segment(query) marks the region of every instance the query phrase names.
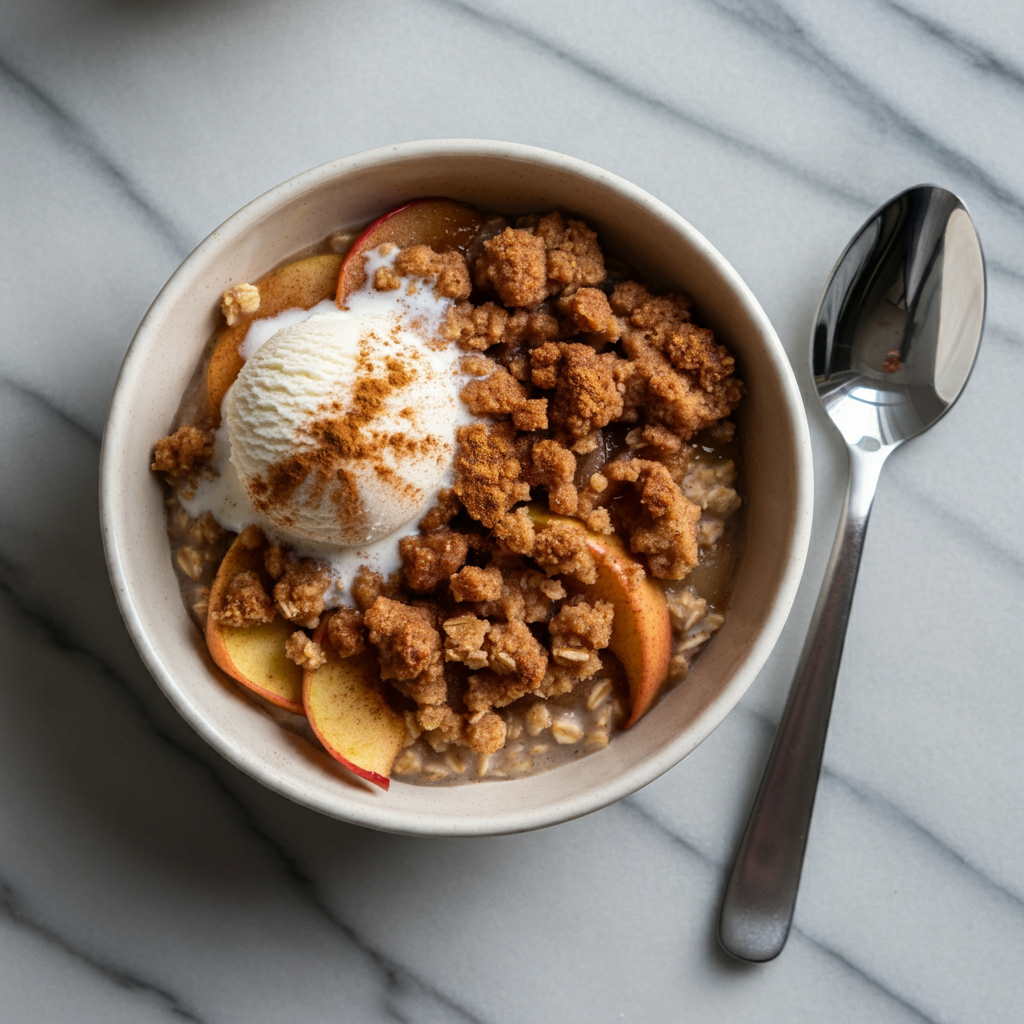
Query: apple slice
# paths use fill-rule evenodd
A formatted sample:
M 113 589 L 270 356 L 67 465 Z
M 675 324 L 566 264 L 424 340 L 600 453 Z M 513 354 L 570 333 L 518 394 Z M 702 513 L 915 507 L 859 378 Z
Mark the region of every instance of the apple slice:
M 328 617 L 324 617 L 313 638 L 322 644 L 327 661 L 316 670 L 306 670 L 303 675 L 303 700 L 310 725 L 329 754 L 350 770 L 385 790 L 389 789 L 391 768 L 406 739 L 406 726 L 403 718 L 389 707 L 382 694 L 378 661 L 370 651 L 344 659 L 339 657 L 325 640 Z
M 671 654 L 672 629 L 666 599 L 661 586 L 646 575 L 637 572 L 638 562 L 615 536 L 597 534 L 587 529 L 579 520 L 554 514 L 536 505 L 527 508 L 531 518 L 539 527 L 552 522 L 572 523 L 579 526 L 597 566 L 598 578 L 594 584 L 573 584 L 589 597 L 610 601 L 615 611 L 609 648 L 619 659 L 626 673 L 631 697 L 630 715 L 622 728 L 630 728 L 652 704 L 666 682 Z
M 222 399 L 244 365 L 238 350 L 254 320 L 272 317 L 288 309 L 308 309 L 335 294 L 343 257 L 335 254 L 325 254 L 300 259 L 270 272 L 255 282 L 260 292 L 260 305 L 255 314 L 242 314 L 233 326 L 224 328 L 220 335 L 209 363 L 207 374 L 207 390 L 210 416 L 214 425 L 219 424 Z
M 388 242 L 401 248 L 418 244 L 427 245 L 438 252 L 466 249 L 482 228 L 483 218 L 472 208 L 448 199 L 428 198 L 415 200 L 392 209 L 370 224 L 355 241 L 344 260 L 338 280 L 337 301 L 339 307 L 345 309 L 348 295 L 364 285 L 366 278 L 364 267 L 367 253 Z
M 263 565 L 263 548 L 249 550 L 238 537 L 224 557 L 211 587 L 206 632 L 207 645 L 214 662 L 231 677 L 276 705 L 297 714 L 304 714 L 302 699 L 302 670 L 285 655 L 285 643 L 296 627 L 278 615 L 271 623 L 244 627 L 231 627 L 215 621 L 212 612 L 220 603 L 230 579 L 239 572 L 252 571 L 257 573 L 266 587 L 270 581 Z

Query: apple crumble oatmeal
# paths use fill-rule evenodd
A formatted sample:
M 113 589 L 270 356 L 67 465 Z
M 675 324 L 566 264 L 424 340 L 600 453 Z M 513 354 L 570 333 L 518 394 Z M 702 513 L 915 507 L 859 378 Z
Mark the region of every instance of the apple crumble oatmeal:
M 421 200 L 393 210 L 357 236 L 334 234 L 322 248 L 223 295 L 224 327 L 212 341 L 179 410 L 175 432 L 156 442 L 151 467 L 167 481 L 168 527 L 185 602 L 218 666 L 303 729 L 350 769 L 385 788 L 391 776 L 423 784 L 520 777 L 601 749 L 642 716 L 668 685 L 686 678 L 693 661 L 724 622 L 730 575 L 740 536 L 734 413 L 743 393 L 731 353 L 693 318 L 687 296 L 654 292 L 605 255 L 592 228 L 557 211 L 507 222 L 447 200 Z

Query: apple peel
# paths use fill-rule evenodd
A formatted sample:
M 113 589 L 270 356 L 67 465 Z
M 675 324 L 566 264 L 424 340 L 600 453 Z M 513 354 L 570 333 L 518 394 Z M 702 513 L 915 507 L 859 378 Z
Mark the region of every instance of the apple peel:
M 266 587 L 269 578 L 263 565 L 263 547 L 250 551 L 238 537 L 224 557 L 211 587 L 206 632 L 207 647 L 215 663 L 232 678 L 277 706 L 300 715 L 305 714 L 302 702 L 302 670 L 285 655 L 285 643 L 296 627 L 278 615 L 271 623 L 244 627 L 230 627 L 216 621 L 211 613 L 220 603 L 229 581 L 239 572 L 255 571 Z
M 386 791 L 390 784 L 390 774 L 395 758 L 406 742 L 407 732 L 404 719 L 389 706 L 380 690 L 378 661 L 372 653 L 366 652 L 343 659 L 338 657 L 326 641 L 326 616 L 314 634 L 314 639 L 321 643 L 327 660 L 319 668 L 303 672 L 303 701 L 309 722 L 315 734 L 329 754 L 351 771 Z
M 339 307 L 345 310 L 348 295 L 362 287 L 366 280 L 365 266 L 366 254 L 385 243 L 390 243 L 400 248 L 416 245 L 427 245 L 439 254 L 455 250 L 464 251 L 478 234 L 483 225 L 483 219 L 478 212 L 465 205 L 444 198 L 424 198 L 403 204 L 387 212 L 370 224 L 357 238 L 346 256 L 338 277 L 336 300 Z

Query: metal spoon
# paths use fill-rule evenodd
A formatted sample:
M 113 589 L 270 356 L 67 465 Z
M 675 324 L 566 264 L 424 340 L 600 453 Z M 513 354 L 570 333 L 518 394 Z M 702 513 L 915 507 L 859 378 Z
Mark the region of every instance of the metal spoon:
M 917 186 L 897 196 L 871 216 L 840 257 L 818 307 L 812 338 L 812 366 L 819 399 L 847 443 L 851 477 L 835 543 L 792 689 L 726 889 L 718 928 L 722 948 L 739 959 L 761 963 L 776 957 L 786 943 L 795 904 L 832 702 L 867 524 L 881 468 L 892 450 L 937 422 L 956 401 L 970 374 L 980 342 L 985 311 L 985 268 L 979 240 L 965 207 L 954 194 L 935 186 Z

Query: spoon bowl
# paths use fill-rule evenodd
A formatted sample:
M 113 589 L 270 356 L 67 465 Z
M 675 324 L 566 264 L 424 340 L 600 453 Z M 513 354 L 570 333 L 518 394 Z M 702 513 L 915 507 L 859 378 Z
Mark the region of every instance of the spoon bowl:
M 821 404 L 848 444 L 866 450 L 894 447 L 926 430 L 949 410 L 967 382 L 980 342 L 985 306 L 985 271 L 980 245 L 967 211 L 955 194 L 936 186 L 917 186 L 897 196 L 867 221 L 839 259 L 819 304 L 813 332 L 812 371 Z
M 932 426 L 952 407 L 968 381 L 980 343 L 985 313 L 985 269 L 980 243 L 964 205 L 951 191 L 925 184 L 902 192 L 869 218 L 840 257 L 819 304 L 812 335 L 811 360 L 818 398 L 846 442 L 850 464 L 849 487 L 832 554 L 790 695 L 726 889 L 718 928 L 722 947 L 738 959 L 759 963 L 776 957 L 786 943 L 795 904 L 834 693 L 865 533 L 881 467 L 894 448 Z

